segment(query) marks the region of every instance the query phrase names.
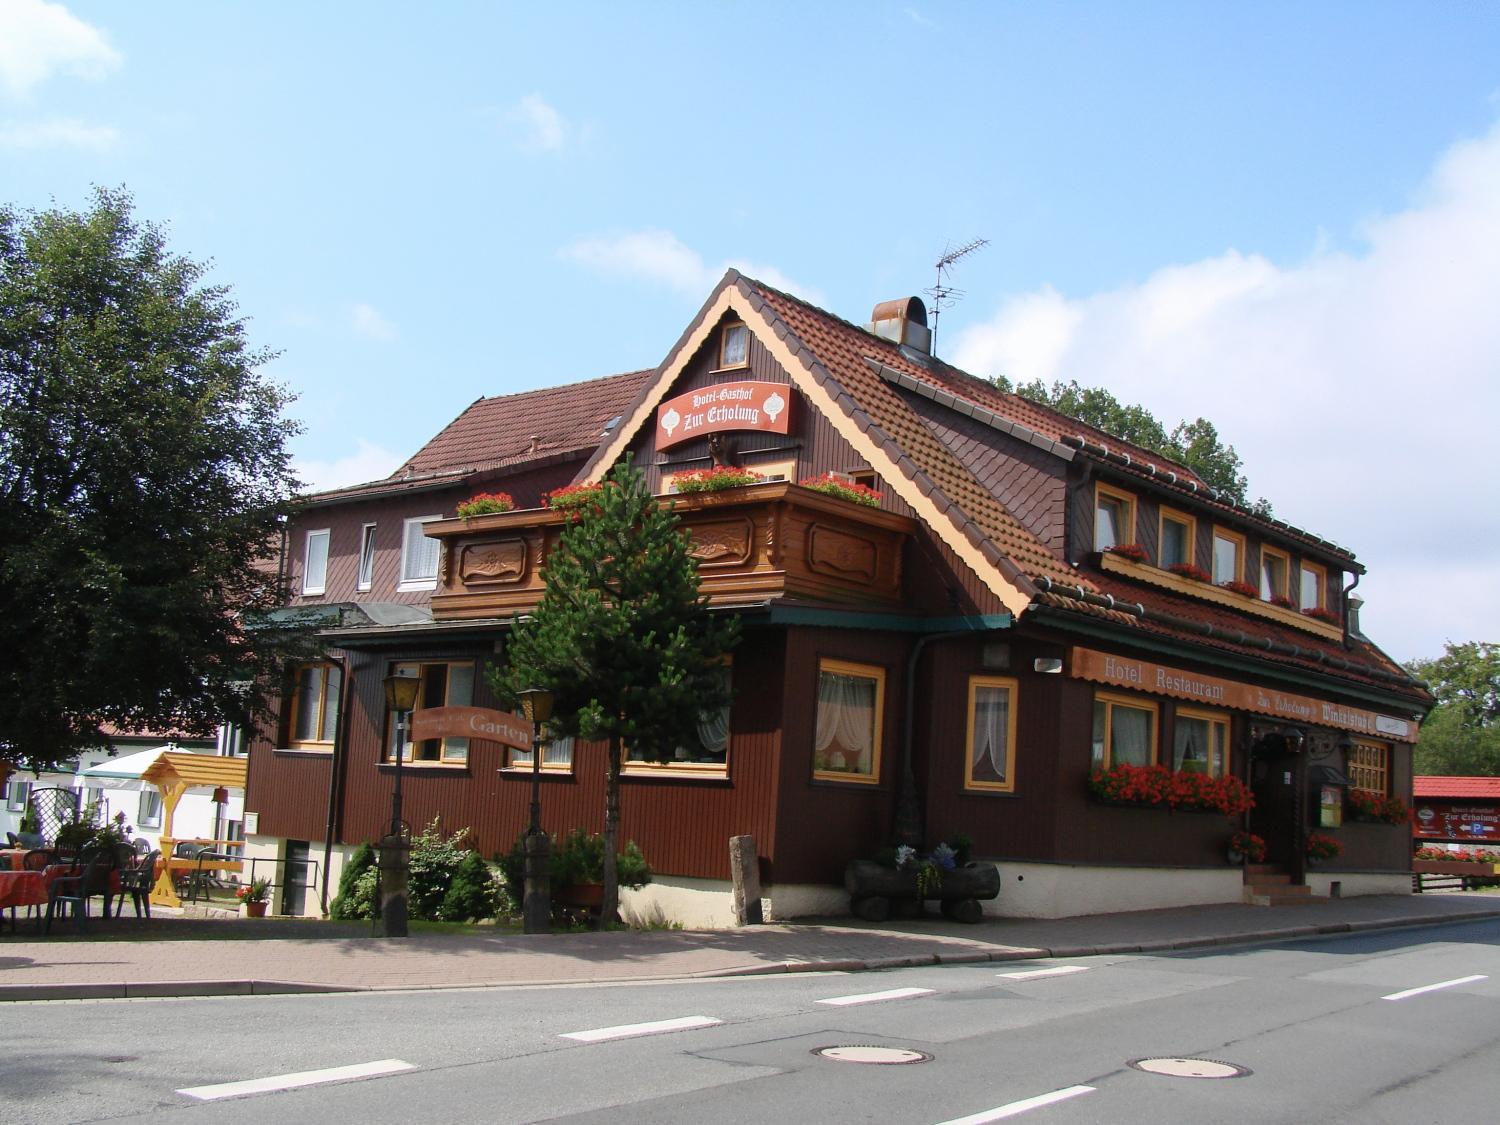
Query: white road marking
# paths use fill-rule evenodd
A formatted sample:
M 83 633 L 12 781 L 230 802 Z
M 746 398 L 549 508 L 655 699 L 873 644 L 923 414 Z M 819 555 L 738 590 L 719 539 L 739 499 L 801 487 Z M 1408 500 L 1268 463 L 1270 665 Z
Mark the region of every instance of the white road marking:
M 939 1123 L 939 1125 L 980 1125 L 1016 1116 L 1033 1109 L 1039 1108 L 1094 1091 L 1094 1087 L 1086 1085 L 1076 1085 L 1005 1105 L 968 1116 Z
M 1488 975 L 1474 975 L 1389 994 L 1381 998 L 1388 1000 L 1401 1000 L 1412 996 L 1483 980 L 1488 980 Z
M 179 1089 L 176 1093 L 202 1100 L 214 1100 L 251 1094 L 263 1093 L 324 1083 L 372 1077 L 414 1069 L 414 1065 L 398 1059 L 387 1059 L 368 1063 L 274 1076 L 258 1079 Z
M 596 1042 L 620 1038 L 714 1026 L 723 1022 L 715 1018 L 703 1016 L 687 1016 L 673 1019 L 608 1027 L 564 1034 L 559 1037 L 585 1042 Z
M 934 990 L 925 988 L 910 987 L 865 994 L 852 995 L 818 1000 L 819 1004 L 838 1006 L 854 1005 L 933 994 Z
M 997 976 L 1008 979 L 1021 980 L 1061 975 L 1069 974 L 1087 971 L 1088 966 L 1070 965 L 1065 965 L 1048 968 L 997 974 Z

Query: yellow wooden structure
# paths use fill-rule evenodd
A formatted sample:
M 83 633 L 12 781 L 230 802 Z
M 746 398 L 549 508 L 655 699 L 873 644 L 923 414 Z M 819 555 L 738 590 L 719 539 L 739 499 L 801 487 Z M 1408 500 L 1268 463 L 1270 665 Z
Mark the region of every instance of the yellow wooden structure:
M 171 854 L 180 841 L 173 837 L 173 820 L 176 806 L 188 789 L 201 788 L 245 789 L 248 759 L 241 757 L 226 757 L 178 751 L 163 751 L 156 760 L 141 773 L 142 780 L 156 785 L 163 795 L 163 822 L 161 838 L 162 867 L 151 895 L 152 903 L 176 908 L 182 903 L 176 892 L 174 872 L 198 869 L 197 858 L 175 857 Z M 215 870 L 243 870 L 243 861 L 228 861 L 213 864 Z M 205 841 L 211 845 L 221 842 Z

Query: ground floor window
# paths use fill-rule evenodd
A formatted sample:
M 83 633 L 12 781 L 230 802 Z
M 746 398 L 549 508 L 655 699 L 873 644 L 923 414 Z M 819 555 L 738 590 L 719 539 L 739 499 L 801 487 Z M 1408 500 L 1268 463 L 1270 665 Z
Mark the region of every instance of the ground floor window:
M 1175 713 L 1172 770 L 1203 773 L 1216 777 L 1223 776 L 1228 768 L 1229 717 L 1221 713 L 1178 707 Z
M 571 736 L 554 736 L 544 727 L 542 733 L 544 743 L 540 769 L 545 771 L 568 772 L 572 770 L 575 739 Z M 515 748 L 509 750 L 508 764 L 510 768 L 529 770 L 532 766 L 534 751 Z
M 295 748 L 331 751 L 336 733 L 342 674 L 341 668 L 337 664 L 319 663 L 299 666 L 294 671 L 294 686 L 289 727 L 289 744 Z
M 162 814 L 163 805 L 161 792 L 153 787 L 141 790 L 138 808 L 137 825 L 143 828 L 161 828 Z
M 674 772 L 722 774 L 726 772 L 730 730 L 730 704 L 726 704 L 716 711 L 700 713 L 694 739 L 690 746 L 678 746 L 670 756 L 661 761 L 652 760 L 640 747 L 627 747 L 625 766 L 633 772 L 668 769 Z M 727 690 L 732 688 L 732 666 L 726 663 L 720 671 L 721 684 Z
M 473 662 L 413 662 L 394 665 L 394 674 L 419 678 L 418 709 L 472 705 L 475 673 Z M 387 716 L 387 734 L 383 760 L 394 761 L 399 745 L 405 761 L 462 764 L 468 761 L 469 739 L 458 737 L 425 740 L 414 745 L 409 739 L 410 712 L 390 712 Z
M 1348 753 L 1346 772 L 1350 780 L 1351 788 L 1384 797 L 1389 793 L 1389 747 L 1383 744 L 1355 741 Z
M 1014 758 L 1015 750 L 1017 681 L 1007 678 L 975 676 L 969 682 L 965 789 L 1009 792 L 1014 790 Z
M 1124 764 L 1143 766 L 1154 764 L 1156 756 L 1157 705 L 1137 698 L 1100 692 L 1095 695 L 1093 714 L 1092 760 L 1095 767 L 1107 768 Z
M 879 776 L 885 671 L 881 668 L 826 659 L 820 660 L 814 738 L 814 777 L 828 780 L 876 783 Z
M 31 786 L 30 782 L 14 780 L 8 783 L 6 789 L 6 801 L 8 811 L 19 812 L 25 811 L 29 797 Z

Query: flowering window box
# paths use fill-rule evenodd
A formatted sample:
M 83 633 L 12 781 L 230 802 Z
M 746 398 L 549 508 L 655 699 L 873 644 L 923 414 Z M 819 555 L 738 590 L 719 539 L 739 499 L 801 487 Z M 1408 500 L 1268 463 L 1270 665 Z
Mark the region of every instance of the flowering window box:
M 1237 580 L 1231 580 L 1219 584 L 1220 588 L 1251 598 L 1258 598 L 1259 592 L 1254 586 L 1249 583 Z
M 1207 583 L 1211 581 L 1211 577 L 1206 571 L 1194 564 L 1188 563 L 1176 563 L 1167 568 L 1173 574 L 1195 581 Z

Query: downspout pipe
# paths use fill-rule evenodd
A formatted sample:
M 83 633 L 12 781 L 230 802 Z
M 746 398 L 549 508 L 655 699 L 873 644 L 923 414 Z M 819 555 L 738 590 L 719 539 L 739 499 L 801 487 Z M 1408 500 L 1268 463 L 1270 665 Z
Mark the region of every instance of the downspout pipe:
M 917 638 L 907 659 L 902 734 L 902 754 L 900 779 L 893 819 L 893 836 L 898 843 L 920 848 L 925 827 L 923 811 L 917 792 L 914 769 L 914 717 L 917 667 L 928 643 L 994 631 L 993 619 L 977 617 L 964 619 L 973 623 L 965 628 L 921 635 Z
M 329 875 L 332 849 L 336 832 L 342 770 L 348 754 L 348 713 L 353 694 L 348 657 L 339 657 L 334 661 L 341 670 L 341 690 L 334 744 L 334 752 L 330 765 L 325 834 L 321 880 L 320 902 L 322 916 L 327 917 L 329 910 Z
M 1362 575 L 1355 571 L 1352 583 L 1342 591 L 1342 598 L 1341 615 L 1344 626 L 1343 646 L 1347 649 L 1352 648 L 1352 633 L 1350 620 L 1349 605 L 1351 595 L 1360 582 Z

